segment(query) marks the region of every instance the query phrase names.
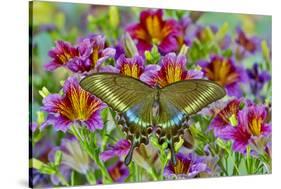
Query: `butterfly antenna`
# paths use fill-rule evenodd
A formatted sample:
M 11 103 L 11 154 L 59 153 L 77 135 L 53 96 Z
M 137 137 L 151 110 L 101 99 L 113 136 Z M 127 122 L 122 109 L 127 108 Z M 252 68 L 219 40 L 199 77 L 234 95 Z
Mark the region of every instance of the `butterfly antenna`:
M 125 164 L 128 166 L 130 163 L 132 159 L 134 149 L 136 145 L 137 144 L 133 141 L 135 140 L 132 140 L 131 143 L 132 144 L 128 153 L 126 157 L 125 158 Z
M 171 140 L 168 144 L 168 146 L 171 152 L 171 159 L 174 166 L 175 166 L 177 161 L 176 158 L 175 154 L 174 145 L 173 141 Z

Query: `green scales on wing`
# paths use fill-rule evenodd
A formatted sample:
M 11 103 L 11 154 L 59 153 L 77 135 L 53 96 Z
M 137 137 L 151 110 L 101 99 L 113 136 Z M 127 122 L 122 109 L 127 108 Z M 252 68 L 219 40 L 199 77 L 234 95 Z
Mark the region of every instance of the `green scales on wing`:
M 131 142 L 131 148 L 124 162 L 128 165 L 131 161 L 134 148 L 140 145 L 141 143 L 148 144 L 149 140 L 149 136 L 155 128 L 159 143 L 161 144 L 166 141 L 168 142 L 168 147 L 170 148 L 172 160 L 175 165 L 176 162 L 174 148 L 174 143 L 179 141 L 179 137 L 183 132 L 182 124 L 186 117 L 197 112 L 209 104 L 221 98 L 225 95 L 225 91 L 220 85 L 208 80 L 198 79 L 178 81 L 162 88 L 153 88 L 141 81 L 131 77 L 113 73 L 95 73 L 84 78 L 80 83 L 81 87 L 85 90 L 98 97 L 116 111 L 120 112 L 125 117 L 124 130 L 127 135 L 127 137 Z

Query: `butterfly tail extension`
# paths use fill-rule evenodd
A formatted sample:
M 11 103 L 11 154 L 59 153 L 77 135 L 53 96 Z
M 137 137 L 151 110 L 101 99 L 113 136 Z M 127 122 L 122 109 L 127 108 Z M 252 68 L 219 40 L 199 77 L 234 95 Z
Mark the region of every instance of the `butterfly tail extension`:
M 168 148 L 170 149 L 171 155 L 171 159 L 174 166 L 175 166 L 177 162 L 175 153 L 174 144 L 173 140 L 171 139 L 168 143 Z
M 176 152 L 174 146 L 175 143 L 179 142 L 180 138 L 183 137 L 184 131 L 186 129 L 187 125 L 186 124 L 182 124 L 178 126 L 173 126 L 164 128 L 162 125 L 158 126 L 156 130 L 156 135 L 158 139 L 158 143 L 161 145 L 165 142 L 169 143 L 168 144 L 168 147 L 171 153 L 171 160 L 174 165 L 176 165 L 176 156 L 175 158 Z
M 133 153 L 134 150 L 137 145 L 137 144 L 134 140 L 133 138 L 131 141 L 131 146 L 129 151 L 125 158 L 125 165 L 127 165 L 127 167 L 130 163 L 132 159 Z

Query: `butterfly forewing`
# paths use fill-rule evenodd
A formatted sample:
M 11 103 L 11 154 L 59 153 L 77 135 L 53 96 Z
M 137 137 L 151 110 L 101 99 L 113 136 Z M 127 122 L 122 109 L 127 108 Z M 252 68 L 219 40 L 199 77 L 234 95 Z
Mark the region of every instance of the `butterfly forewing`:
M 172 104 L 180 111 L 186 114 L 186 115 L 190 115 L 196 113 L 209 104 L 225 96 L 225 90 L 219 85 L 214 82 L 207 80 L 199 79 L 194 80 L 189 80 L 181 81 L 172 84 L 165 87 L 160 90 L 160 100 L 162 99 Z
M 85 90 L 96 96 L 115 110 L 122 113 L 125 117 L 128 122 L 142 127 L 146 127 L 153 124 L 152 110 L 152 106 L 154 101 L 157 90 L 149 87 L 148 85 L 134 78 L 113 73 L 96 73 L 81 79 L 80 86 Z

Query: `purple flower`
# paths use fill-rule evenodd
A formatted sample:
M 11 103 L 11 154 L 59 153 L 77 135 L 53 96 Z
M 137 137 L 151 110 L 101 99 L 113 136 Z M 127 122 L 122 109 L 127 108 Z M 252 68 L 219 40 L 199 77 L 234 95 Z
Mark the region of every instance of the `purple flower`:
M 131 58 L 126 58 L 124 54 L 122 55 L 120 55 L 118 59 L 115 67 L 108 65 L 110 66 L 105 66 L 101 68 L 101 72 L 112 72 L 119 73 L 122 75 L 130 76 L 141 80 L 145 80 L 143 79 L 147 77 L 145 76 L 151 72 L 154 72 L 160 69 L 158 65 L 149 65 L 145 66 L 144 63 L 144 61 L 142 57 L 137 55 Z
M 207 78 L 216 82 L 226 89 L 228 95 L 230 96 L 234 96 L 239 97 L 242 95 L 242 91 L 240 87 L 241 82 L 245 82 L 247 78 L 247 76 L 244 69 L 235 65 L 233 60 L 219 56 L 212 56 L 210 60 L 211 61 L 199 61 L 198 63 L 202 68 L 202 70 Z
M 150 50 L 154 44 L 158 45 L 159 51 L 163 54 L 176 51 L 180 48 L 183 43 L 183 29 L 181 25 L 177 21 L 173 19 L 163 20 L 163 11 L 159 9 L 160 10 L 145 10 L 141 12 L 140 17 L 140 22 L 135 24 L 131 25 L 125 30 L 130 34 L 132 38 L 137 40 L 137 47 L 141 55 L 147 50 Z
M 176 55 L 175 53 L 170 53 L 166 55 L 160 60 L 160 64 L 161 68 L 156 72 L 149 72 L 143 77 L 143 81 L 144 81 L 150 85 L 154 86 L 157 85 L 160 87 L 163 87 L 172 83 L 183 80 L 193 79 L 197 79 L 202 78 L 203 74 L 201 71 L 193 70 L 186 70 L 186 59 L 185 57 L 181 55 L 177 56 Z
M 55 48 L 54 48 L 48 52 L 49 57 L 53 59 L 49 62 L 50 63 L 44 65 L 45 69 L 48 71 L 53 71 L 59 67 L 64 66 L 62 67 L 67 67 L 68 62 L 74 58 L 79 56 L 79 52 L 78 49 L 68 42 L 62 41 L 57 41 L 55 44 Z
M 179 179 L 188 178 L 192 178 L 199 175 L 200 173 L 209 172 L 210 172 L 210 170 L 207 165 L 204 161 L 204 158 L 194 156 L 196 155 L 191 153 L 188 154 L 178 153 L 176 156 L 177 161 L 176 165 L 172 165 L 174 164 L 170 161 L 164 170 L 164 174 L 165 178 L 170 179 L 176 178 Z
M 55 129 L 60 130 L 65 132 L 69 128 L 71 124 L 77 123 L 86 125 L 86 127 L 92 131 L 103 128 L 102 118 L 101 120 L 100 112 L 105 106 L 101 101 L 94 96 L 87 92 L 82 89 L 79 85 L 77 78 L 73 77 L 68 78 L 65 82 L 63 90 L 64 94 L 63 95 L 55 94 L 51 94 L 43 99 L 43 105 L 42 110 L 48 113 L 47 120 L 42 124 L 42 128 L 43 127 L 49 124 L 54 125 Z
M 193 24 L 192 26 L 188 28 L 185 37 L 185 43 L 189 46 L 191 46 L 193 42 L 197 40 L 201 42 L 202 43 L 213 43 L 214 41 L 213 36 L 216 35 L 219 30 L 216 26 L 213 25 L 209 26 L 197 25 Z M 218 46 L 223 50 L 224 50 L 230 47 L 231 41 L 231 37 L 230 35 L 226 35 L 221 39 L 217 40 Z
M 51 134 L 52 135 L 47 135 L 43 137 L 40 141 L 36 142 L 32 149 L 32 157 L 37 159 L 45 163 L 48 163 L 50 159 L 49 160 L 49 155 L 53 150 L 55 147 L 55 143 L 56 139 L 57 139 L 55 135 Z M 49 178 L 48 180 L 49 176 L 45 174 L 42 174 L 35 169 L 31 169 L 32 172 L 30 173 L 32 174 L 31 179 L 30 181 L 32 182 L 34 187 L 36 186 L 40 187 L 38 186 L 50 187 Z
M 28 175 L 30 176 L 29 178 L 29 182 L 32 187 L 51 187 L 49 183 L 48 176 L 48 175 L 40 173 L 38 170 L 31 168 L 29 170 L 30 174 Z
M 267 116 L 267 111 L 265 106 L 250 106 L 245 108 L 238 113 L 238 124 L 236 127 L 232 127 L 228 132 L 226 136 L 226 138 L 233 140 L 233 149 L 234 151 L 238 151 L 242 153 L 246 153 L 246 149 L 249 144 L 254 145 L 255 145 L 260 138 L 267 137 L 271 136 L 271 124 L 270 124 L 266 122 Z M 264 150 L 265 146 L 263 146 Z
M 56 139 L 57 138 L 53 135 L 46 135 L 48 136 L 44 136 L 40 141 L 36 142 L 34 146 L 33 145 L 32 153 L 32 157 L 37 159 L 45 163 L 49 162 L 48 161 L 48 155 L 51 150 L 52 150 L 55 145 L 54 142 Z
M 101 35 L 90 35 L 86 37 L 79 40 L 77 45 L 71 45 L 70 43 L 62 41 L 56 41 L 56 47 L 49 51 L 49 56 L 53 59 L 49 63 L 45 65 L 45 70 L 52 71 L 62 66 L 67 68 L 76 73 L 77 72 L 81 73 L 88 72 L 92 70 L 96 71 L 103 62 L 109 58 L 113 58 L 115 55 L 115 48 L 105 48 L 105 37 Z
M 209 128 L 214 130 L 214 135 L 223 139 L 225 138 L 224 134 L 228 129 L 229 127 L 236 126 L 234 122 L 238 119 L 237 118 L 241 103 L 241 100 L 237 99 L 233 99 L 228 102 L 227 103 L 222 109 L 218 110 L 214 110 L 215 116 L 213 120 L 211 122 Z
M 69 137 L 62 139 L 60 146 L 57 146 L 52 149 L 48 155 L 49 162 L 53 162 L 55 158 L 55 154 L 59 149 L 62 153 L 62 160 L 60 165 L 59 168 L 60 173 L 63 175 L 66 180 L 70 179 L 71 170 L 73 169 L 78 172 L 85 175 L 90 168 L 90 159 L 88 155 L 81 147 L 78 141 L 73 137 L 69 138 Z M 51 182 L 55 185 L 59 185 L 60 183 L 60 179 L 55 175 L 51 175 Z
M 114 48 L 105 48 L 105 37 L 101 35 L 89 35 L 88 37 L 80 39 L 78 43 L 77 48 L 80 53 L 80 56 L 75 58 L 70 61 L 69 62 L 68 67 L 71 71 L 83 73 L 84 72 L 88 72 L 91 70 L 98 70 L 101 64 L 109 58 L 114 58 L 116 52 Z
M 35 122 L 30 123 L 30 126 L 29 127 L 33 134 L 37 129 L 38 127 L 38 124 Z
M 235 40 L 238 45 L 237 49 L 236 50 L 236 57 L 239 59 L 241 59 L 251 54 L 253 54 L 259 50 L 260 49 L 260 45 L 261 41 L 260 39 L 254 36 L 252 37 L 248 37 L 243 30 L 239 27 L 237 29 L 237 36 L 236 40 Z
M 79 141 L 75 140 L 77 139 L 73 137 L 74 138 L 64 138 L 61 143 L 60 149 L 62 152 L 62 160 L 61 164 L 73 169 L 78 172 L 82 174 L 86 174 L 90 168 L 90 162 L 91 164 L 90 158 L 87 153 L 80 145 Z
M 100 156 L 103 161 L 106 161 L 111 158 L 116 156 L 122 159 L 128 154 L 131 145 L 129 141 L 124 139 L 119 141 L 113 146 L 109 146 L 107 150 L 101 153 Z
M 114 182 L 124 182 L 127 177 L 129 176 L 129 170 L 128 168 L 123 162 L 119 161 L 117 162 L 113 165 L 108 168 L 108 170 L 109 174 Z
M 212 155 L 209 144 L 207 144 L 204 148 L 204 154 L 205 152 L 204 160 L 205 158 L 204 162 L 207 164 L 208 168 L 208 171 L 201 173 L 200 172 L 200 177 L 205 177 L 216 176 L 220 176 L 221 170 L 219 164 L 218 166 L 219 156 L 215 154 L 213 155 Z
M 255 63 L 251 69 L 247 69 L 247 74 L 249 79 L 251 91 L 254 95 L 259 95 L 259 93 L 262 89 L 265 83 L 269 81 L 271 78 L 270 74 L 266 71 L 261 71 L 257 63 Z

